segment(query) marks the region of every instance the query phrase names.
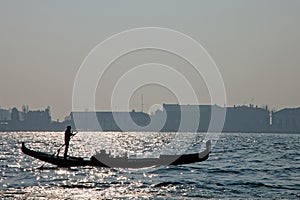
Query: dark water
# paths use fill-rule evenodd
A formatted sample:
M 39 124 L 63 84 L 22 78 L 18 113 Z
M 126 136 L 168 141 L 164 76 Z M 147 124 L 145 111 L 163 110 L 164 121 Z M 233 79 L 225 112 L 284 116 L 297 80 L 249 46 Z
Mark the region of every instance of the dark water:
M 125 198 L 134 199 L 300 199 L 300 134 L 223 134 L 214 147 L 209 159 L 205 162 L 181 166 L 164 167 L 135 170 L 98 168 L 84 167 L 68 169 L 58 169 L 50 165 L 45 165 L 45 170 L 36 169 L 44 163 L 22 154 L 20 147 L 22 141 L 26 141 L 31 148 L 49 152 L 54 152 L 62 143 L 62 133 L 53 133 L 49 132 L 27 133 L 0 133 L 1 140 L 0 161 L 0 199 L 9 199 L 58 199 L 121 199 Z M 111 144 L 116 152 L 124 150 L 128 151 L 132 149 L 141 154 L 145 154 L 150 151 L 158 152 L 158 146 L 162 143 L 168 143 L 168 139 L 174 137 L 174 133 L 167 134 L 149 133 L 142 134 L 126 133 L 97 133 L 93 141 L 101 141 L 99 148 L 108 148 Z M 70 154 L 74 155 L 89 156 L 90 147 L 82 135 L 74 138 L 71 143 Z M 187 141 L 193 141 L 189 144 L 188 151 L 200 151 L 199 146 L 204 137 L 204 134 L 187 134 L 180 136 L 178 147 L 182 146 Z

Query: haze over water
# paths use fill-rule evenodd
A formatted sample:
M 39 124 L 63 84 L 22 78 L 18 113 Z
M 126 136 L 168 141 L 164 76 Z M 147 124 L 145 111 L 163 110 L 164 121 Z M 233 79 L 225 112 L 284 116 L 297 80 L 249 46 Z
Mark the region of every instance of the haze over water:
M 123 2 L 105 1 L 77 1 L 67 0 L 63 2 L 59 1 L 18 1 L 2 0 L 0 4 L 0 24 L 1 28 L 0 45 L 0 107 L 11 108 L 15 106 L 20 109 L 24 103 L 32 109 L 42 109 L 51 106 L 53 119 L 63 120 L 72 110 L 72 91 L 78 70 L 84 59 L 94 47 L 113 35 L 133 28 L 150 27 L 159 27 L 172 29 L 186 34 L 204 46 L 218 66 L 224 82 L 227 95 L 228 105 L 241 104 L 256 104 L 260 106 L 268 104 L 270 109 L 278 109 L 286 107 L 299 107 L 300 94 L 297 88 L 300 84 L 299 73 L 300 53 L 299 1 L 265 0 L 238 1 L 234 0 L 212 1 L 176 1 L 172 0 L 158 1 L 153 0 L 148 2 L 140 1 Z M 166 52 L 145 50 L 128 55 L 112 65 L 103 78 L 96 94 L 97 102 L 97 110 L 111 110 L 111 93 L 116 83 L 125 72 L 137 65 L 149 63 L 160 63 L 168 65 L 182 73 L 191 83 L 195 88 L 200 104 L 212 104 L 206 85 L 183 60 L 171 55 Z M 147 112 L 152 105 L 166 103 L 178 103 L 171 90 L 155 85 L 147 85 L 137 90 L 130 101 L 130 109 L 140 110 L 140 94 L 144 94 L 144 108 Z M 149 74 L 141 74 L 140 77 L 148 78 Z M 185 90 L 184 86 L 177 86 L 181 90 Z M 171 78 L 166 74 L 167 79 Z M 102 60 L 103 56 L 98 57 Z
M 44 163 L 25 155 L 20 151 L 21 142 L 25 141 L 30 148 L 47 152 L 53 152 L 62 144 L 63 134 L 50 132 L 29 132 L 21 133 L 9 132 L 0 134 L 1 139 L 0 166 L 1 171 L 0 178 L 0 198 L 17 198 L 21 199 L 28 198 L 56 198 L 85 199 L 108 198 L 175 199 L 190 198 L 217 199 L 221 198 L 234 199 L 296 199 L 300 197 L 300 148 L 298 143 L 300 138 L 300 134 L 247 134 L 229 133 L 223 134 L 216 145 L 212 150 L 210 157 L 207 161 L 188 165 L 141 169 L 137 170 L 82 167 L 69 169 L 63 168 L 58 169 L 48 164 L 44 170 L 36 169 Z M 159 133 L 109 133 L 97 132 L 94 137 L 99 141 L 99 146 L 109 148 L 109 141 L 117 142 L 120 148 L 131 149 L 130 144 L 135 144 L 135 151 L 141 151 L 145 147 L 145 151 L 151 154 L 155 149 L 150 147 L 157 147 L 165 142 L 160 141 Z M 205 134 L 197 133 L 188 133 L 180 136 L 181 144 L 187 144 L 191 138 L 195 138 L 192 145 L 188 147 L 188 152 L 199 152 Z M 71 142 L 70 154 L 77 156 L 89 156 L 89 151 L 82 140 L 77 136 Z M 161 133 L 166 140 L 172 139 L 175 133 L 170 133 L 169 139 L 166 135 L 169 133 Z M 139 150 L 137 143 L 141 145 Z

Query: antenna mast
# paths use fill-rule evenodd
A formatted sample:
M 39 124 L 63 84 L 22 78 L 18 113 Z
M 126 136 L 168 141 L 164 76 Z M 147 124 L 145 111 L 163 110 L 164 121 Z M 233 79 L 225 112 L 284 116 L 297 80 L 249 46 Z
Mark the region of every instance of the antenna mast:
M 144 103 L 143 102 L 143 92 L 141 95 L 141 112 L 143 112 Z

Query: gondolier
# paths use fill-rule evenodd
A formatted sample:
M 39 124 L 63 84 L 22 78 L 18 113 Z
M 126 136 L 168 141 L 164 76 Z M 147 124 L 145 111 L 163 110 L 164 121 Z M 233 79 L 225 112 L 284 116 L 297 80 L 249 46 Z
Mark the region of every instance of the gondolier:
M 68 148 L 69 148 L 69 144 L 71 137 L 72 136 L 76 135 L 72 133 L 74 132 L 71 131 L 71 126 L 67 126 L 67 128 L 65 132 L 65 147 L 64 158 L 67 158 Z

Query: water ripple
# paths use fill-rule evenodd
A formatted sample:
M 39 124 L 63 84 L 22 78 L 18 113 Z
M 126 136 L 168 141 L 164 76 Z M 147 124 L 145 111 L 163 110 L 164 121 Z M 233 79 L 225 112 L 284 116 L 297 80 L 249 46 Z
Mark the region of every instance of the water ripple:
M 83 167 L 67 169 L 57 167 L 50 165 L 45 165 L 42 170 L 38 168 L 44 163 L 22 154 L 20 147 L 22 141 L 27 142 L 30 148 L 42 151 L 54 153 L 63 142 L 63 134 L 54 132 L 29 132 L 21 133 L 11 132 L 9 133 L 0 133 L 1 138 L 0 165 L 0 199 L 7 199 L 94 199 L 122 199 L 126 198 L 133 199 L 210 199 L 294 199 L 300 197 L 300 147 L 298 143 L 300 135 L 290 134 L 223 134 L 211 154 L 209 159 L 205 162 L 179 166 L 168 166 L 156 168 L 146 168 L 137 170 L 125 169 L 112 169 L 92 167 Z M 187 148 L 185 152 L 199 152 L 203 146 L 201 146 L 205 134 L 181 134 L 175 147 L 170 146 L 176 133 L 116 133 L 106 132 L 92 134 L 93 138 L 87 138 L 78 137 L 71 141 L 70 155 L 89 157 L 93 151 L 104 148 L 116 155 L 126 152 L 135 154 L 139 157 L 148 156 L 159 156 L 160 152 L 176 153 L 180 147 Z M 91 140 L 91 144 L 86 142 Z M 96 148 L 91 146 L 96 144 Z

